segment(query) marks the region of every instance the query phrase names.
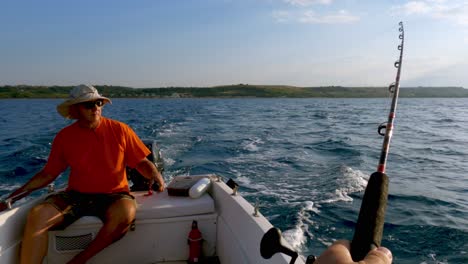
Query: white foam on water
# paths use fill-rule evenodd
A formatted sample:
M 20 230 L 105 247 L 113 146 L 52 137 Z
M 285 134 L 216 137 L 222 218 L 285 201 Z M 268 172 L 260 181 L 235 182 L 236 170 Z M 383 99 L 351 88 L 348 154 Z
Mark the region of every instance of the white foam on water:
M 285 230 L 287 231 L 283 232 L 283 236 L 288 243 L 296 250 L 301 251 L 301 249 L 306 243 L 307 242 L 306 231 L 304 231 L 308 229 L 308 225 L 305 224 L 303 220 L 303 211 L 302 209 L 299 213 L 299 220 L 298 222 L 293 229 Z
M 295 228 L 283 232 L 283 236 L 288 243 L 296 250 L 297 250 L 301 251 L 301 247 L 306 244 L 307 240 L 304 230 L 300 226 L 296 226 Z
M 248 185 L 249 186 L 251 185 L 251 181 L 248 177 L 244 176 L 237 176 L 236 180 L 240 183 L 244 185 Z
M 256 183 L 252 183 L 251 179 L 245 176 L 238 176 L 236 179 L 236 180 L 240 186 L 245 186 L 251 189 L 254 189 L 262 193 L 273 194 L 275 193 L 263 184 Z
M 315 206 L 314 202 L 310 201 L 307 201 L 306 200 L 305 205 L 306 203 L 305 210 L 315 212 L 313 213 L 319 214 L 320 212 L 320 211 L 316 205 Z
M 184 168 L 181 168 L 176 170 L 168 172 L 164 174 L 164 178 L 167 179 L 167 178 L 171 180 L 173 177 L 178 176 L 190 176 L 190 171 L 188 171 Z
M 302 249 L 306 249 L 307 237 L 314 239 L 314 234 L 309 231 L 309 226 L 316 226 L 316 224 L 311 218 L 309 211 L 312 211 L 317 213 L 319 212 L 312 201 L 305 201 L 303 207 L 299 210 L 298 215 L 298 221 L 294 228 L 287 230 L 283 233 L 283 236 L 288 243 L 297 251 L 302 252 Z
M 4 184 L 0 184 L 0 189 L 3 190 L 7 190 L 12 191 L 17 189 L 21 187 L 22 185 L 18 183 L 14 184 L 8 184 L 2 183 Z
M 354 200 L 349 196 L 345 190 L 341 189 L 337 189 L 334 193 L 335 194 L 333 198 L 327 199 L 320 202 L 323 203 L 334 203 L 340 201 L 350 202 Z
M 269 220 L 268 221 L 272 222 L 271 221 L 281 216 L 281 214 L 274 214 L 276 215 L 264 216 L 265 217 Z
M 427 255 L 432 260 L 428 263 L 441 264 L 448 264 L 448 262 L 446 261 L 441 261 L 437 260 L 436 255 L 437 254 L 431 253 Z M 423 263 L 428 264 L 426 261 L 423 261 L 421 264 Z
M 331 246 L 334 242 L 333 238 L 331 241 L 330 239 L 330 241 L 323 238 L 321 238 L 317 237 L 317 240 L 323 244 L 327 246 Z
M 174 127 L 175 129 L 175 125 L 173 124 L 167 124 L 169 125 L 165 125 L 159 130 L 158 135 L 161 137 L 167 137 L 175 135 L 176 133 Z
M 370 177 L 359 170 L 353 170 L 352 168 L 348 167 L 343 167 L 342 172 L 343 170 L 343 180 L 349 192 L 356 192 L 364 190 L 367 185 L 368 179 Z
M 249 141 L 245 141 L 241 144 L 243 145 L 242 147 L 243 149 L 251 152 L 255 152 L 259 150 L 258 144 L 259 145 L 260 145 L 264 143 L 260 138 L 252 138 L 254 139 L 249 139 Z
M 342 167 L 342 177 L 337 179 L 337 185 L 341 187 L 334 191 L 334 197 L 321 201 L 321 203 L 334 203 L 340 201 L 350 202 L 354 200 L 348 194 L 363 191 L 367 185 L 368 176 L 359 170 L 355 170 L 349 167 Z
M 167 157 L 163 157 L 163 159 L 165 166 L 172 166 L 175 162 L 175 160 Z

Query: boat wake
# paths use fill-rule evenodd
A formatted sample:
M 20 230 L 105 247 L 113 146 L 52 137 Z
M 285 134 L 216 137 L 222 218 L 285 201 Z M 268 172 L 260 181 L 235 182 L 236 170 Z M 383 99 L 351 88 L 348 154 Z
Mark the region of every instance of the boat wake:
M 334 190 L 334 193 L 332 193 L 330 198 L 320 201 L 320 203 L 334 203 L 340 201 L 350 202 L 353 201 L 353 198 L 349 196 L 349 194 L 363 191 L 367 185 L 368 180 L 369 176 L 358 170 L 355 170 L 349 167 L 342 167 L 341 169 L 342 173 L 342 177 L 338 177 L 335 181 L 338 188 Z
M 318 234 L 324 230 L 318 231 L 321 229 L 326 229 L 330 232 L 335 231 L 334 227 L 321 226 L 319 223 L 321 218 L 321 207 L 325 205 L 330 208 L 330 204 L 342 202 L 352 202 L 353 199 L 350 194 L 363 191 L 367 184 L 368 176 L 359 170 L 355 170 L 350 167 L 345 166 L 341 168 L 341 177 L 334 179 L 334 184 L 337 188 L 333 191 L 326 193 L 318 193 L 315 201 L 305 201 L 301 203 L 301 206 L 296 215 L 296 223 L 294 227 L 285 231 L 283 234 L 284 238 L 289 242 L 294 249 L 300 252 L 306 252 L 310 246 L 311 241 L 318 242 L 325 246 L 331 245 L 334 241 L 334 239 L 325 238 Z M 325 199 L 319 199 L 320 196 L 325 196 Z

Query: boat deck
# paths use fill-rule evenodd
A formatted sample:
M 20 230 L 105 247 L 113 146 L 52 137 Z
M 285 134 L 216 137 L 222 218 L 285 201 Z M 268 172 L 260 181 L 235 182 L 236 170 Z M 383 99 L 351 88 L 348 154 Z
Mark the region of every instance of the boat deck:
M 255 208 L 240 195 L 236 195 L 230 187 L 214 175 L 193 175 L 189 177 L 205 178 L 209 177 L 212 183 L 207 192 L 197 198 L 169 196 L 167 192 L 155 193 L 151 196 L 145 196 L 146 192 L 139 192 L 133 193 L 136 198 L 137 206 L 137 215 L 134 228 L 121 239 L 100 252 L 88 262 L 92 264 L 102 264 L 151 263 L 186 264 L 189 256 L 189 251 L 187 240 L 193 221 L 197 222 L 203 238 L 203 249 L 204 263 L 211 264 L 236 264 L 241 263 L 264 264 L 284 264 L 289 263 L 290 257 L 283 254 L 276 254 L 269 259 L 263 259 L 259 253 L 261 240 L 265 233 L 273 227 L 261 213 L 255 215 Z M 97 217 L 86 217 L 81 218 L 65 229 L 49 231 L 48 253 L 43 263 L 66 263 L 75 255 L 86 247 L 93 239 L 103 224 Z M 24 225 L 27 214 L 32 207 L 45 197 L 39 197 L 3 213 L 0 216 L 2 231 L 0 238 L 0 263 L 11 264 L 19 262 L 19 252 Z M 303 260 L 297 259 L 295 264 L 304 264 Z

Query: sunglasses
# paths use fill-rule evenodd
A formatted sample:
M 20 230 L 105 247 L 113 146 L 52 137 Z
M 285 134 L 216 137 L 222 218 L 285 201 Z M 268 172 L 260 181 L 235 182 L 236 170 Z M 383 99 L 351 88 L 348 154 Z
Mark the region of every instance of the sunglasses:
M 96 106 L 98 107 L 102 107 L 104 105 L 104 101 L 102 100 L 98 100 L 94 101 L 91 101 L 80 103 L 84 108 L 88 109 L 92 109 Z

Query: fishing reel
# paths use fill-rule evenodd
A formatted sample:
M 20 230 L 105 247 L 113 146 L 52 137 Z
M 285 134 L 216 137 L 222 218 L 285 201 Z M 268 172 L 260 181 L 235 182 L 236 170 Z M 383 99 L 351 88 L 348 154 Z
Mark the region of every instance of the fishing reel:
M 294 264 L 299 255 L 292 249 L 284 243 L 281 232 L 278 228 L 272 227 L 262 238 L 260 246 L 260 250 L 261 256 L 265 259 L 270 259 L 274 254 L 278 253 L 282 253 L 291 257 L 289 264 Z M 312 264 L 315 262 L 316 258 L 313 254 L 307 257 L 306 264 Z

